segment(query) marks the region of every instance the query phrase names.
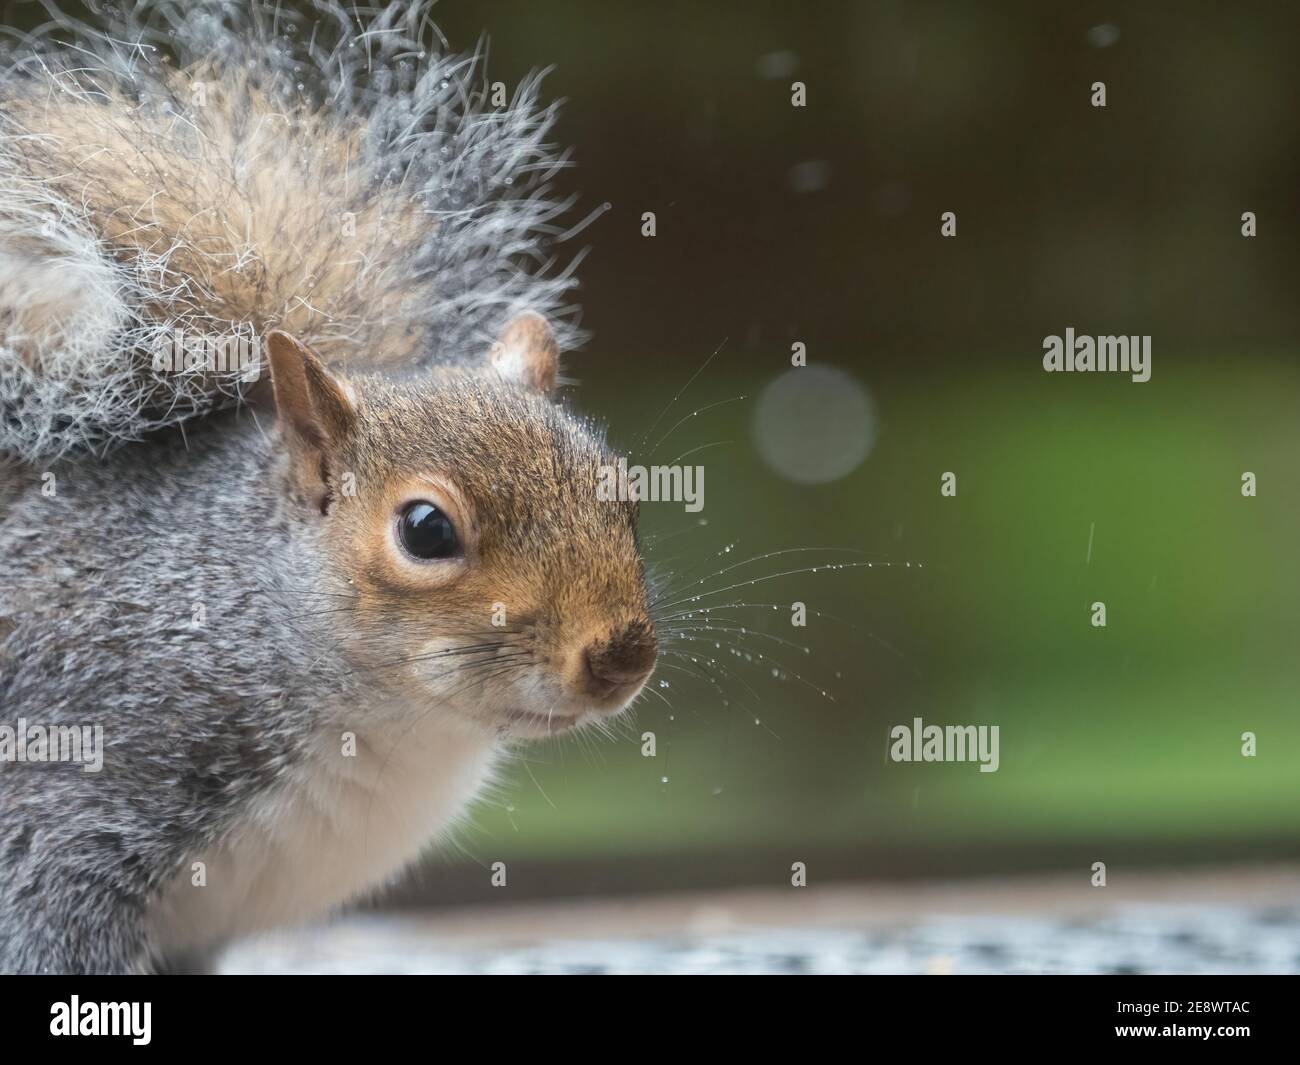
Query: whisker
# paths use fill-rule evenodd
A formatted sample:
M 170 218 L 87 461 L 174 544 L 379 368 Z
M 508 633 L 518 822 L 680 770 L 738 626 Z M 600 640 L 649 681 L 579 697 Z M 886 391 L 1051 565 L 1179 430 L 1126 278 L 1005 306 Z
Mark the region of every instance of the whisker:
M 727 404 L 742 401 L 748 398 L 746 393 L 711 403 L 692 411 L 677 422 L 665 433 L 659 438 L 650 450 L 651 455 L 655 454 L 660 446 L 679 428 L 689 420 L 708 411 Z
M 682 528 L 670 532 L 650 533 L 645 539 L 646 547 L 655 548 L 660 544 L 666 541 L 691 532 L 696 532 L 702 527 L 697 522 Z M 655 564 L 661 564 L 658 559 Z
M 656 594 L 650 598 L 650 606 L 653 607 L 657 601 L 661 601 L 666 596 L 679 594 L 689 586 L 686 582 L 686 578 L 690 576 L 700 568 L 731 552 L 736 546 L 736 542 L 733 541 L 712 554 L 676 573 L 661 587 L 656 589 Z M 665 565 L 674 559 L 665 560 Z
M 766 665 L 771 664 L 773 676 L 779 678 L 779 674 L 788 674 L 813 691 L 832 702 L 837 701 L 829 692 L 817 686 L 796 671 L 781 663 L 776 659 L 756 651 L 747 651 L 739 644 L 729 639 L 717 641 L 709 640 L 704 637 L 678 634 L 675 638 L 691 642 L 711 643 L 720 643 L 733 649 L 733 652 L 749 661 L 751 655 Z
M 729 711 L 733 710 L 732 703 L 750 715 L 755 713 L 745 702 L 724 690 L 711 675 L 697 675 L 690 671 L 664 663 L 669 668 L 676 668 L 679 672 L 684 672 L 696 679 L 702 679 L 712 687 L 723 700 L 723 708 Z M 724 678 L 737 680 L 748 688 L 753 695 L 756 703 L 760 701 L 756 693 L 738 676 L 723 669 Z M 760 717 L 753 716 L 754 724 L 763 728 L 776 739 L 780 740 L 781 736 L 764 723 Z M 664 653 L 672 655 L 697 664 L 697 659 L 682 652 L 669 650 Z M 730 735 L 730 720 L 729 718 L 728 735 Z M 723 668 L 715 663 L 715 668 Z
M 831 563 L 818 566 L 798 568 L 740 582 L 721 588 L 706 591 L 662 605 L 671 608 L 686 602 L 694 602 L 706 597 L 790 576 L 826 571 L 876 567 L 883 568 L 898 567 L 899 563 L 881 562 L 854 562 L 852 563 Z M 911 569 L 913 564 L 909 562 L 901 564 Z M 917 563 L 916 568 L 922 568 L 921 564 Z
M 728 338 L 725 337 L 719 345 L 707 358 L 659 413 L 651 424 L 638 440 L 636 450 L 640 451 L 649 435 L 653 432 L 669 409 L 673 406 L 712 362 L 727 343 Z
M 551 808 L 558 811 L 558 807 L 550 798 L 537 780 L 530 767 L 527 758 L 521 759 L 524 768 L 530 778 L 543 798 Z
M 692 455 L 711 448 L 735 443 L 735 440 L 721 440 L 698 446 L 680 454 L 665 465 L 675 466 L 684 459 Z
M 695 582 L 701 585 L 740 568 L 769 559 L 799 553 L 819 552 L 863 555 L 867 552 L 851 548 L 795 547 L 768 552 L 750 557 L 723 567 Z M 724 547 L 711 557 L 716 558 L 724 554 L 729 554 L 736 546 L 732 543 Z M 682 585 L 667 594 L 680 594 L 688 585 Z
M 724 679 L 730 680 L 742 685 L 756 703 L 761 703 L 761 698 L 745 678 L 714 661 L 705 660 L 696 655 L 684 651 L 668 648 L 664 653 L 689 662 L 700 670 L 712 669 L 721 674 Z M 726 693 L 711 675 L 706 672 L 690 674 L 705 680 L 712 685 L 724 699 L 735 697 Z M 681 667 L 675 667 L 685 672 L 692 672 Z M 738 705 L 746 705 L 737 700 Z
M 699 623 L 683 624 L 667 627 L 663 631 L 672 634 L 687 632 L 722 632 L 763 638 L 800 651 L 806 655 L 811 654 L 811 647 L 779 636 L 744 626 L 734 619 L 722 618 L 719 621 L 735 624 L 721 625 L 716 624 L 710 619 L 702 619 Z

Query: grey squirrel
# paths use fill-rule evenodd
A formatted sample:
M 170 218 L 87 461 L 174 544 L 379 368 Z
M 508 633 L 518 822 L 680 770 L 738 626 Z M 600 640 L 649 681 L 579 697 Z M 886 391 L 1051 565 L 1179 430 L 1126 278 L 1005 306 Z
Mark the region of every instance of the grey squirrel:
M 632 503 L 598 500 L 598 467 L 616 461 L 597 431 L 555 398 L 559 351 L 581 338 L 564 307 L 574 279 L 544 270 L 560 207 L 546 193 L 559 160 L 546 142 L 553 112 L 538 108 L 532 79 L 504 107 L 490 104 L 474 57 L 446 57 L 430 46 L 427 4 L 393 4 L 371 14 L 323 0 L 302 15 L 257 3 L 134 3 L 97 29 L 62 18 L 8 49 L 0 82 L 0 972 L 141 972 L 190 963 L 236 935 L 316 917 L 386 883 L 455 823 L 512 740 L 549 736 L 626 708 L 652 673 L 657 651 Z M 32 727 L 102 726 L 102 768 L 14 755 L 14 735 Z M 175 337 L 236 338 L 261 354 L 249 367 L 159 360 Z

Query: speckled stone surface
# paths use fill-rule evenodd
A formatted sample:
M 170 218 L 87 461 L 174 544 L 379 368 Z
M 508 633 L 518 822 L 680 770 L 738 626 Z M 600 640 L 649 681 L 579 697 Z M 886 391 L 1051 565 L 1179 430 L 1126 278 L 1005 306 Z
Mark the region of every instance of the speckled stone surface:
M 1057 882 L 942 886 L 938 890 L 846 888 L 805 895 L 772 892 L 683 898 L 559 903 L 398 915 L 354 915 L 320 928 L 280 934 L 239 945 L 224 957 L 220 971 L 235 973 L 532 973 L 685 974 L 700 973 L 1027 974 L 1223 974 L 1300 972 L 1300 895 L 1290 874 L 1254 879 L 1204 877 L 1147 883 L 1147 889 L 1105 899 Z

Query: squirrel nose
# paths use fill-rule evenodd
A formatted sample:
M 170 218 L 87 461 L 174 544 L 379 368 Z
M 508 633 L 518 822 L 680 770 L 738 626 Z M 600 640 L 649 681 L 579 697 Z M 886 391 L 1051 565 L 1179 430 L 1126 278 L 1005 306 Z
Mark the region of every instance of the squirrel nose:
M 620 704 L 632 695 L 650 675 L 656 660 L 656 645 L 652 628 L 645 622 L 632 622 L 605 638 L 594 641 L 584 650 L 585 684 L 588 694 L 600 700 L 613 700 L 616 696 Z

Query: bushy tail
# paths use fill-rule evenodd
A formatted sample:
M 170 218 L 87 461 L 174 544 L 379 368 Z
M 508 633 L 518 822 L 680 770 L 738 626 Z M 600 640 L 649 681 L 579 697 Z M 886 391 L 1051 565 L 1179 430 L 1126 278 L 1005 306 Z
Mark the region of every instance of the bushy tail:
M 0 79 L 0 454 L 37 462 L 76 448 L 101 449 L 236 400 L 248 383 L 242 368 L 205 366 L 182 373 L 160 355 L 201 338 L 254 339 L 271 326 L 288 329 L 340 368 L 404 370 L 484 351 L 506 320 L 526 308 L 551 318 L 564 348 L 580 340 L 565 300 L 576 281 L 549 260 L 564 205 L 549 197 L 549 179 L 564 161 L 547 141 L 555 109 L 538 107 L 536 75 L 502 105 L 482 78 L 480 56 L 444 55 L 424 2 L 393 4 L 370 13 L 320 0 L 295 13 L 266 0 L 241 3 L 145 1 L 99 30 L 62 17 L 5 51 Z

